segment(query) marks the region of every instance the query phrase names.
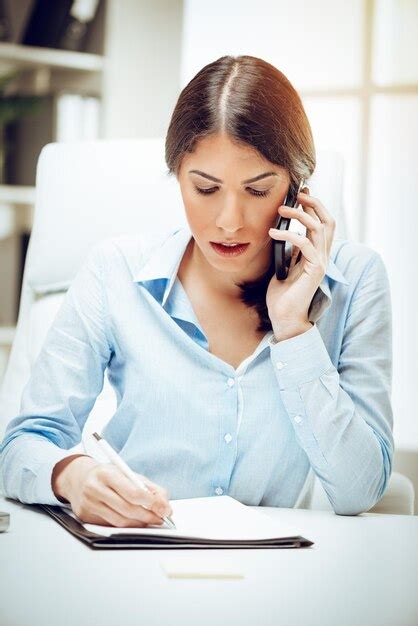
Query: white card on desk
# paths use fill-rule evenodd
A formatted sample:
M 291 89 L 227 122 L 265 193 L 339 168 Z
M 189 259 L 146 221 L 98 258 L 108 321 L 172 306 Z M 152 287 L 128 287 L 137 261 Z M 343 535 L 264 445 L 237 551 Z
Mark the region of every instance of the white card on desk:
M 190 554 L 175 556 L 165 556 L 160 559 L 160 563 L 168 578 L 192 578 L 196 579 L 201 578 L 230 579 L 244 578 L 245 575 L 242 567 L 234 560 L 205 552 L 198 555 Z
M 226 495 L 220 496 L 170 500 L 173 511 L 172 518 L 177 528 L 172 529 L 157 525 L 137 528 L 105 526 L 81 522 L 86 529 L 100 535 L 110 536 L 118 533 L 129 534 L 141 534 L 164 535 L 221 540 L 253 540 L 293 536 L 298 535 L 295 529 L 291 530 L 272 520 L 266 515 L 258 511 L 253 510 L 232 497 Z M 73 517 L 78 518 L 71 512 Z

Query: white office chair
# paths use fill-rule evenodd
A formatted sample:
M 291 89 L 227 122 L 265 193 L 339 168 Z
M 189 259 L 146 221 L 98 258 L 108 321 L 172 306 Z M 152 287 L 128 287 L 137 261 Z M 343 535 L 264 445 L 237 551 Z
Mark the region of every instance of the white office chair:
M 109 140 L 77 143 L 50 144 L 44 147 L 38 160 L 34 222 L 25 265 L 17 328 L 8 364 L 0 393 L 0 435 L 2 439 L 7 423 L 20 411 L 20 396 L 30 374 L 31 366 L 39 352 L 49 328 L 62 302 L 65 293 L 92 245 L 104 238 L 124 233 L 156 230 L 186 224 L 182 200 L 177 181 L 167 176 L 164 158 L 164 139 Z M 312 195 L 320 197 L 337 221 L 336 238 L 347 236 L 342 201 L 343 162 L 341 156 L 332 152 L 319 152 L 317 169 L 309 182 Z M 100 453 L 90 442 L 92 430 L 101 430 L 115 411 L 116 401 L 106 375 L 103 388 L 97 399 L 84 428 L 81 442 L 70 451 L 84 451 L 101 460 Z M 413 484 L 404 476 L 394 473 L 384 496 L 372 511 L 406 514 L 413 514 Z M 333 510 L 320 482 L 312 475 L 312 485 L 308 490 L 308 497 L 298 505 Z

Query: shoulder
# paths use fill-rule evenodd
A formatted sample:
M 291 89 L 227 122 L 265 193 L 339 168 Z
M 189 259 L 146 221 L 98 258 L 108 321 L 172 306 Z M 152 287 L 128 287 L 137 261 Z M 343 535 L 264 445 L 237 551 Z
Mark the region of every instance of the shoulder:
M 340 271 L 348 282 L 350 286 L 354 288 L 363 278 L 371 273 L 375 273 L 386 274 L 386 269 L 381 254 L 368 245 L 350 240 L 340 238 L 333 241 L 330 257 Z
M 132 234 L 126 233 L 115 236 L 108 237 L 100 241 L 93 246 L 90 252 L 90 256 L 97 260 L 108 271 L 114 272 L 120 270 L 128 271 L 133 277 L 156 249 L 162 246 L 162 244 L 178 230 L 173 228 L 162 231 L 148 230 L 144 232 Z

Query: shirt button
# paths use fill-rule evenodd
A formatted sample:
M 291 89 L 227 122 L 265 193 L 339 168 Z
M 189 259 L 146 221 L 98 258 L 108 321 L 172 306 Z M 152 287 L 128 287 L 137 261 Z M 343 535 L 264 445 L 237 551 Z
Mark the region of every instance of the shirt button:
M 235 384 L 235 380 L 232 378 L 228 378 L 227 383 L 229 387 L 231 387 Z
M 280 371 L 284 366 L 285 364 L 281 361 L 279 361 L 280 362 L 277 362 L 276 366 Z
M 225 442 L 228 443 L 232 440 L 232 437 L 230 433 L 227 433 L 224 437 Z
M 219 487 L 218 486 L 215 490 L 215 493 L 218 495 L 222 495 L 223 493 L 223 489 Z
M 300 423 L 302 422 L 302 417 L 300 415 L 296 415 L 294 418 L 294 421 L 299 424 Z

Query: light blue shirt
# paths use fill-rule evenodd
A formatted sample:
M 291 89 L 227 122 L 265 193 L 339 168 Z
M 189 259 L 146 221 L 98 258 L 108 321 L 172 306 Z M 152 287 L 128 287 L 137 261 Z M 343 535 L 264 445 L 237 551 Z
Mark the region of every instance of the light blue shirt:
M 159 234 L 111 237 L 95 245 L 72 283 L 42 346 L 22 395 L 20 412 L 8 425 L 0 450 L 0 466 L 5 494 L 26 503 L 45 503 L 62 506 L 51 489 L 51 470 L 81 439 L 82 429 L 103 385 L 105 369 L 117 398 L 117 407 L 102 434 L 132 468 L 169 490 L 169 499 L 229 495 L 248 505 L 293 507 L 309 501 L 313 477 L 318 476 L 336 513 L 353 514 L 368 510 L 382 497 L 391 473 L 393 451 L 391 395 L 392 355 L 391 303 L 388 278 L 381 256 L 366 245 L 343 240 L 334 240 L 326 273 L 308 311 L 313 327 L 297 336 L 276 343 L 272 331 L 267 332 L 255 350 L 236 369 L 209 351 L 208 341 L 176 272 L 192 234 L 186 227 Z

